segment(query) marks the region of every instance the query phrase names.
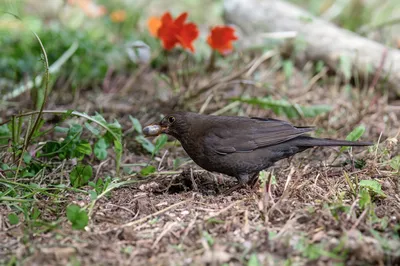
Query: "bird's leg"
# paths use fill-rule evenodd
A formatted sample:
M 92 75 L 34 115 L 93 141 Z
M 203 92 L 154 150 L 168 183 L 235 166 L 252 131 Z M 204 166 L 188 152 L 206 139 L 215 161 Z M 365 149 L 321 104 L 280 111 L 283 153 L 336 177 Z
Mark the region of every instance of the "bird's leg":
M 248 184 L 250 187 L 250 188 L 254 190 L 255 189 L 259 179 L 259 172 L 257 172 L 253 174 L 249 180 Z
M 239 183 L 228 189 L 223 192 L 223 194 L 227 195 L 234 191 L 239 189 L 241 188 L 248 187 L 251 179 L 250 179 L 248 174 L 242 174 L 244 175 L 239 175 L 237 178 L 239 182 Z

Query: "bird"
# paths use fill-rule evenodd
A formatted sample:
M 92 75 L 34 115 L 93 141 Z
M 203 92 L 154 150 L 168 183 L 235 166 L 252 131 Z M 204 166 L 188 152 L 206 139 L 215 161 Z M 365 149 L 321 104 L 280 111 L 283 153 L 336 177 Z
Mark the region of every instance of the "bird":
M 361 142 L 310 137 L 307 133 L 313 131 L 315 127 L 299 127 L 282 120 L 269 118 L 234 116 L 218 116 L 178 111 L 167 115 L 158 123 L 149 125 L 143 128 L 143 135 L 148 136 L 156 136 L 164 133 L 172 136 L 178 140 L 191 159 L 199 166 L 207 171 L 220 173 L 237 178 L 239 185 L 253 185 L 258 181 L 259 172 L 268 168 L 278 161 L 316 146 L 371 146 L 373 142 Z

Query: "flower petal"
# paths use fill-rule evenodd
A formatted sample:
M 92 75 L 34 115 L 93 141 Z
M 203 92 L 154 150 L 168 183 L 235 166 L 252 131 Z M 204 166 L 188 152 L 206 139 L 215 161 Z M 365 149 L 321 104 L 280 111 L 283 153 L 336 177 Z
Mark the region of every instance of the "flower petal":
M 173 19 L 170 13 L 169 12 L 165 12 L 167 13 L 164 13 L 161 19 L 163 25 L 171 25 L 169 24 L 173 23 Z
M 207 43 L 209 44 L 211 48 L 217 51 L 222 54 L 226 54 L 232 51 L 233 47 L 232 43 L 233 41 L 239 39 L 235 36 L 235 32 L 234 28 L 227 26 L 217 26 L 213 28 L 212 28 L 211 32 L 207 39 Z
M 188 23 L 183 26 L 178 36 L 177 37 L 182 47 L 188 49 L 193 52 L 194 52 L 194 48 L 192 44 L 193 41 L 199 36 L 199 32 L 197 26 L 193 23 Z
M 187 12 L 181 13 L 175 20 L 168 11 L 161 16 L 160 24 L 154 19 L 149 19 L 149 29 L 152 34 L 160 39 L 162 43 L 164 49 L 169 50 L 173 48 L 179 43 L 183 48 L 191 50 L 193 53 L 194 49 L 192 42 L 198 37 L 199 33 L 197 27 L 194 23 L 185 23 L 188 16 Z
M 183 13 L 176 18 L 175 23 L 176 26 L 181 27 L 184 25 L 185 20 L 186 20 L 188 15 L 187 12 L 185 12 Z
M 152 16 L 154 17 L 150 17 L 148 21 L 148 29 L 151 35 L 157 37 L 158 35 L 158 31 L 161 26 L 162 23 L 160 18 L 156 17 Z

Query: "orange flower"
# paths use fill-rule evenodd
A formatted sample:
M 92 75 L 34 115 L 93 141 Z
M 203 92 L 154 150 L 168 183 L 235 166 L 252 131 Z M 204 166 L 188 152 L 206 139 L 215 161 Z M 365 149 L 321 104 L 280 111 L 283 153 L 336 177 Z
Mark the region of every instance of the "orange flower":
M 161 18 L 161 20 L 153 17 L 148 21 L 149 30 L 151 34 L 158 37 L 162 42 L 164 49 L 170 50 L 179 44 L 184 48 L 194 52 L 194 48 L 192 42 L 197 38 L 199 34 L 197 26 L 193 23 L 184 23 L 188 15 L 186 12 L 181 14 L 174 20 L 169 12 L 166 12 Z
M 212 28 L 210 34 L 207 39 L 207 42 L 210 46 L 213 49 L 224 55 L 228 54 L 229 53 L 233 50 L 233 47 L 232 42 L 238 39 L 235 35 L 235 31 L 234 28 L 227 26 L 217 26 L 213 28 Z
M 110 15 L 111 20 L 115 23 L 119 23 L 125 21 L 126 19 L 126 12 L 123 10 L 115 10 L 117 11 L 113 11 Z
M 156 17 L 152 16 L 154 17 L 150 17 L 150 19 L 148 21 L 148 28 L 151 34 L 152 35 L 156 37 L 158 36 L 158 31 L 161 26 L 162 23 L 160 18 Z

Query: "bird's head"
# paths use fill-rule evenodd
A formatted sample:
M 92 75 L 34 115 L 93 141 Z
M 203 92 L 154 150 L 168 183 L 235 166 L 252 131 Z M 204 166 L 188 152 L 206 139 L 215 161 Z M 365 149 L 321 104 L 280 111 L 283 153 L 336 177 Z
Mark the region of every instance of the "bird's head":
M 176 112 L 165 116 L 158 124 L 153 124 L 146 126 L 143 130 L 143 134 L 147 136 L 157 136 L 163 133 L 168 134 L 173 136 L 179 140 L 181 136 L 185 135 L 188 131 L 189 126 L 190 128 L 190 123 L 189 119 L 190 113 L 180 112 Z

